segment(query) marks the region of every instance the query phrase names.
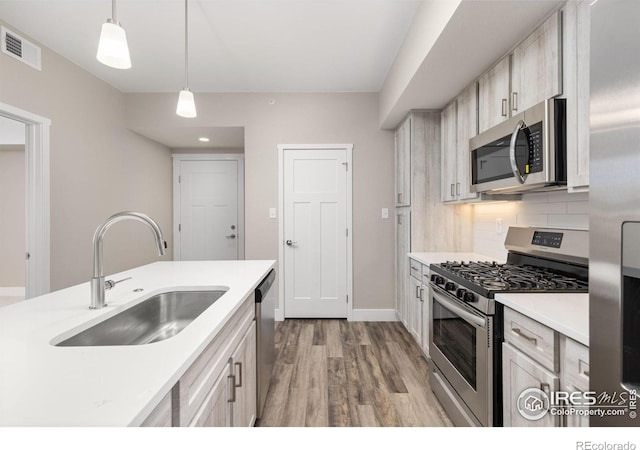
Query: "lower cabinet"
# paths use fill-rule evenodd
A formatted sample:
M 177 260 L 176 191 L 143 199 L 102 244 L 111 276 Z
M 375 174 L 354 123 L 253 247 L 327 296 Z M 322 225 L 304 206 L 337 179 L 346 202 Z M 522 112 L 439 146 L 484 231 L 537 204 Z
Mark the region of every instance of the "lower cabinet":
M 521 426 L 566 427 L 589 426 L 587 399 L 583 400 L 580 394 L 589 390 L 589 348 L 524 315 L 505 307 L 504 314 L 504 342 L 502 348 L 503 370 L 503 426 Z M 541 417 L 537 418 L 537 411 L 541 412 Z
M 223 426 L 253 426 L 256 420 L 257 406 L 257 397 L 255 300 L 252 294 L 225 325 L 220 332 L 188 369 L 171 391 L 171 426 L 195 426 L 200 427 Z
M 413 259 L 409 259 L 409 276 L 404 275 L 407 282 L 407 290 L 405 300 L 407 315 L 405 326 L 428 358 L 429 355 L 429 332 L 430 324 L 428 284 L 429 270 L 428 266 L 423 264 L 418 261 Z

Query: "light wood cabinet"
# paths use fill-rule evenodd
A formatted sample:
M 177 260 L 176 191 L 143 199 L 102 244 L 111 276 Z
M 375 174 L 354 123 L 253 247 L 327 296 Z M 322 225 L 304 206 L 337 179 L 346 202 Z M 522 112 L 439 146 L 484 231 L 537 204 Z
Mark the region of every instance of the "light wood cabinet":
M 160 402 L 143 422 L 140 427 L 172 427 L 172 412 L 171 393 L 168 393 Z
M 559 417 L 548 413 L 538 420 L 530 420 L 522 416 L 517 408 L 518 400 L 522 392 L 530 388 L 536 388 L 548 393 L 559 389 L 559 377 L 555 374 L 508 343 L 503 343 L 502 351 L 503 363 L 503 426 L 551 427 L 560 425 Z M 542 399 L 536 399 L 536 393 L 532 393 L 532 401 L 542 401 Z M 523 398 L 522 402 L 527 401 Z
M 173 388 L 171 394 L 172 426 L 252 426 L 256 417 L 257 400 L 255 301 L 254 295 L 250 295 L 227 322 L 220 332 L 186 371 Z
M 422 285 L 420 280 L 411 276 L 409 279 L 409 290 L 407 294 L 408 302 L 410 309 L 408 321 L 408 329 L 412 336 L 413 336 L 417 343 L 422 344 L 422 297 L 421 293 Z M 409 264 L 415 264 L 412 260 Z
M 565 336 L 561 336 L 560 341 L 561 358 L 560 381 L 560 386 L 561 390 L 569 393 L 578 393 L 578 398 L 575 404 L 568 404 L 566 408 L 574 408 L 578 410 L 583 410 L 588 409 L 588 406 L 581 404 L 583 401 L 579 394 L 589 390 L 589 348 Z M 564 417 L 564 425 L 568 427 L 589 427 L 589 416 L 580 414 L 569 414 Z
M 512 53 L 501 60 L 478 79 L 479 91 L 479 132 L 485 131 L 510 117 L 547 99 L 561 95 L 563 91 L 562 68 L 562 12 L 556 12 L 514 49 Z
M 407 294 L 409 290 L 408 284 L 409 262 L 408 254 L 411 250 L 410 244 L 411 222 L 411 213 L 409 209 L 403 208 L 396 211 L 395 229 L 396 239 L 396 299 L 396 314 L 398 319 L 406 326 L 408 317 Z
M 562 86 L 561 69 L 562 65 L 561 56 L 562 52 L 561 29 L 562 12 L 556 12 L 513 50 L 511 64 L 511 115 L 514 115 L 531 107 L 545 100 L 562 94 Z
M 396 203 L 396 207 L 410 206 L 411 202 L 411 151 L 412 117 L 408 116 L 402 123 L 395 132 L 395 161 L 396 183 L 395 182 L 396 194 L 395 198 Z
M 500 123 L 509 117 L 510 77 L 511 72 L 510 67 L 510 56 L 506 56 L 501 60 L 492 68 L 481 76 L 478 80 L 479 99 L 478 106 L 478 118 L 479 132 L 482 132 Z
M 566 136 L 567 146 L 567 186 L 569 192 L 576 192 L 587 191 L 589 186 L 590 128 L 590 7 L 590 1 L 581 0 L 574 2 L 567 2 L 562 10 L 563 16 L 562 43 L 563 77 L 563 91 L 567 104 L 566 120 L 567 124 Z
M 442 111 L 441 118 L 442 140 L 442 185 L 441 189 L 443 202 L 464 201 L 474 200 L 478 198 L 477 193 L 471 192 L 471 166 L 469 140 L 477 134 L 478 108 L 478 84 L 474 82 L 463 91 L 459 95 L 449 106 Z

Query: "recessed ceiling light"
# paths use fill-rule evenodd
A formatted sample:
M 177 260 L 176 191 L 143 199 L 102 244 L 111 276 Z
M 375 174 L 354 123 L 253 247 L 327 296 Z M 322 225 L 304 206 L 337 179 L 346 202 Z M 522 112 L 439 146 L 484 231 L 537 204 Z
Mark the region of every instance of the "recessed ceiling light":
M 209 142 L 210 140 L 209 138 L 205 137 L 200 137 L 199 140 L 201 142 Z

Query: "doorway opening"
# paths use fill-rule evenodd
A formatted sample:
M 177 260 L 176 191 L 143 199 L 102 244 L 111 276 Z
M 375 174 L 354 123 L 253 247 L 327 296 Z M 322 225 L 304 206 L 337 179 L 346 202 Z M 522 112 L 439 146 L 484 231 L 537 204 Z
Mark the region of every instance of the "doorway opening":
M 16 274 L 20 272 L 19 266 L 23 267 L 24 298 L 27 299 L 48 293 L 50 289 L 50 208 L 49 185 L 49 136 L 50 120 L 0 102 L 0 120 L 7 121 L 19 130 L 24 129 L 24 208 L 24 222 L 21 222 L 24 227 L 24 247 L 13 249 L 11 254 L 18 255 L 14 261 L 10 262 Z M 22 214 L 22 209 L 19 213 L 16 209 L 15 214 Z M 19 256 L 22 252 L 22 264 Z M 12 297 L 22 298 L 22 295 Z M 22 286 L 8 286 L 20 288 Z

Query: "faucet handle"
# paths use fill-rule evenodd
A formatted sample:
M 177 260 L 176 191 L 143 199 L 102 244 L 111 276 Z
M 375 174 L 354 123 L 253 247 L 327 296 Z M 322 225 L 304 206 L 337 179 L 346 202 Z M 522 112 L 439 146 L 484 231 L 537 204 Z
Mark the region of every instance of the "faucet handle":
M 128 277 L 118 281 L 110 280 L 106 280 L 105 283 L 105 290 L 109 290 L 113 288 L 116 285 L 122 282 L 132 279 L 132 277 Z

